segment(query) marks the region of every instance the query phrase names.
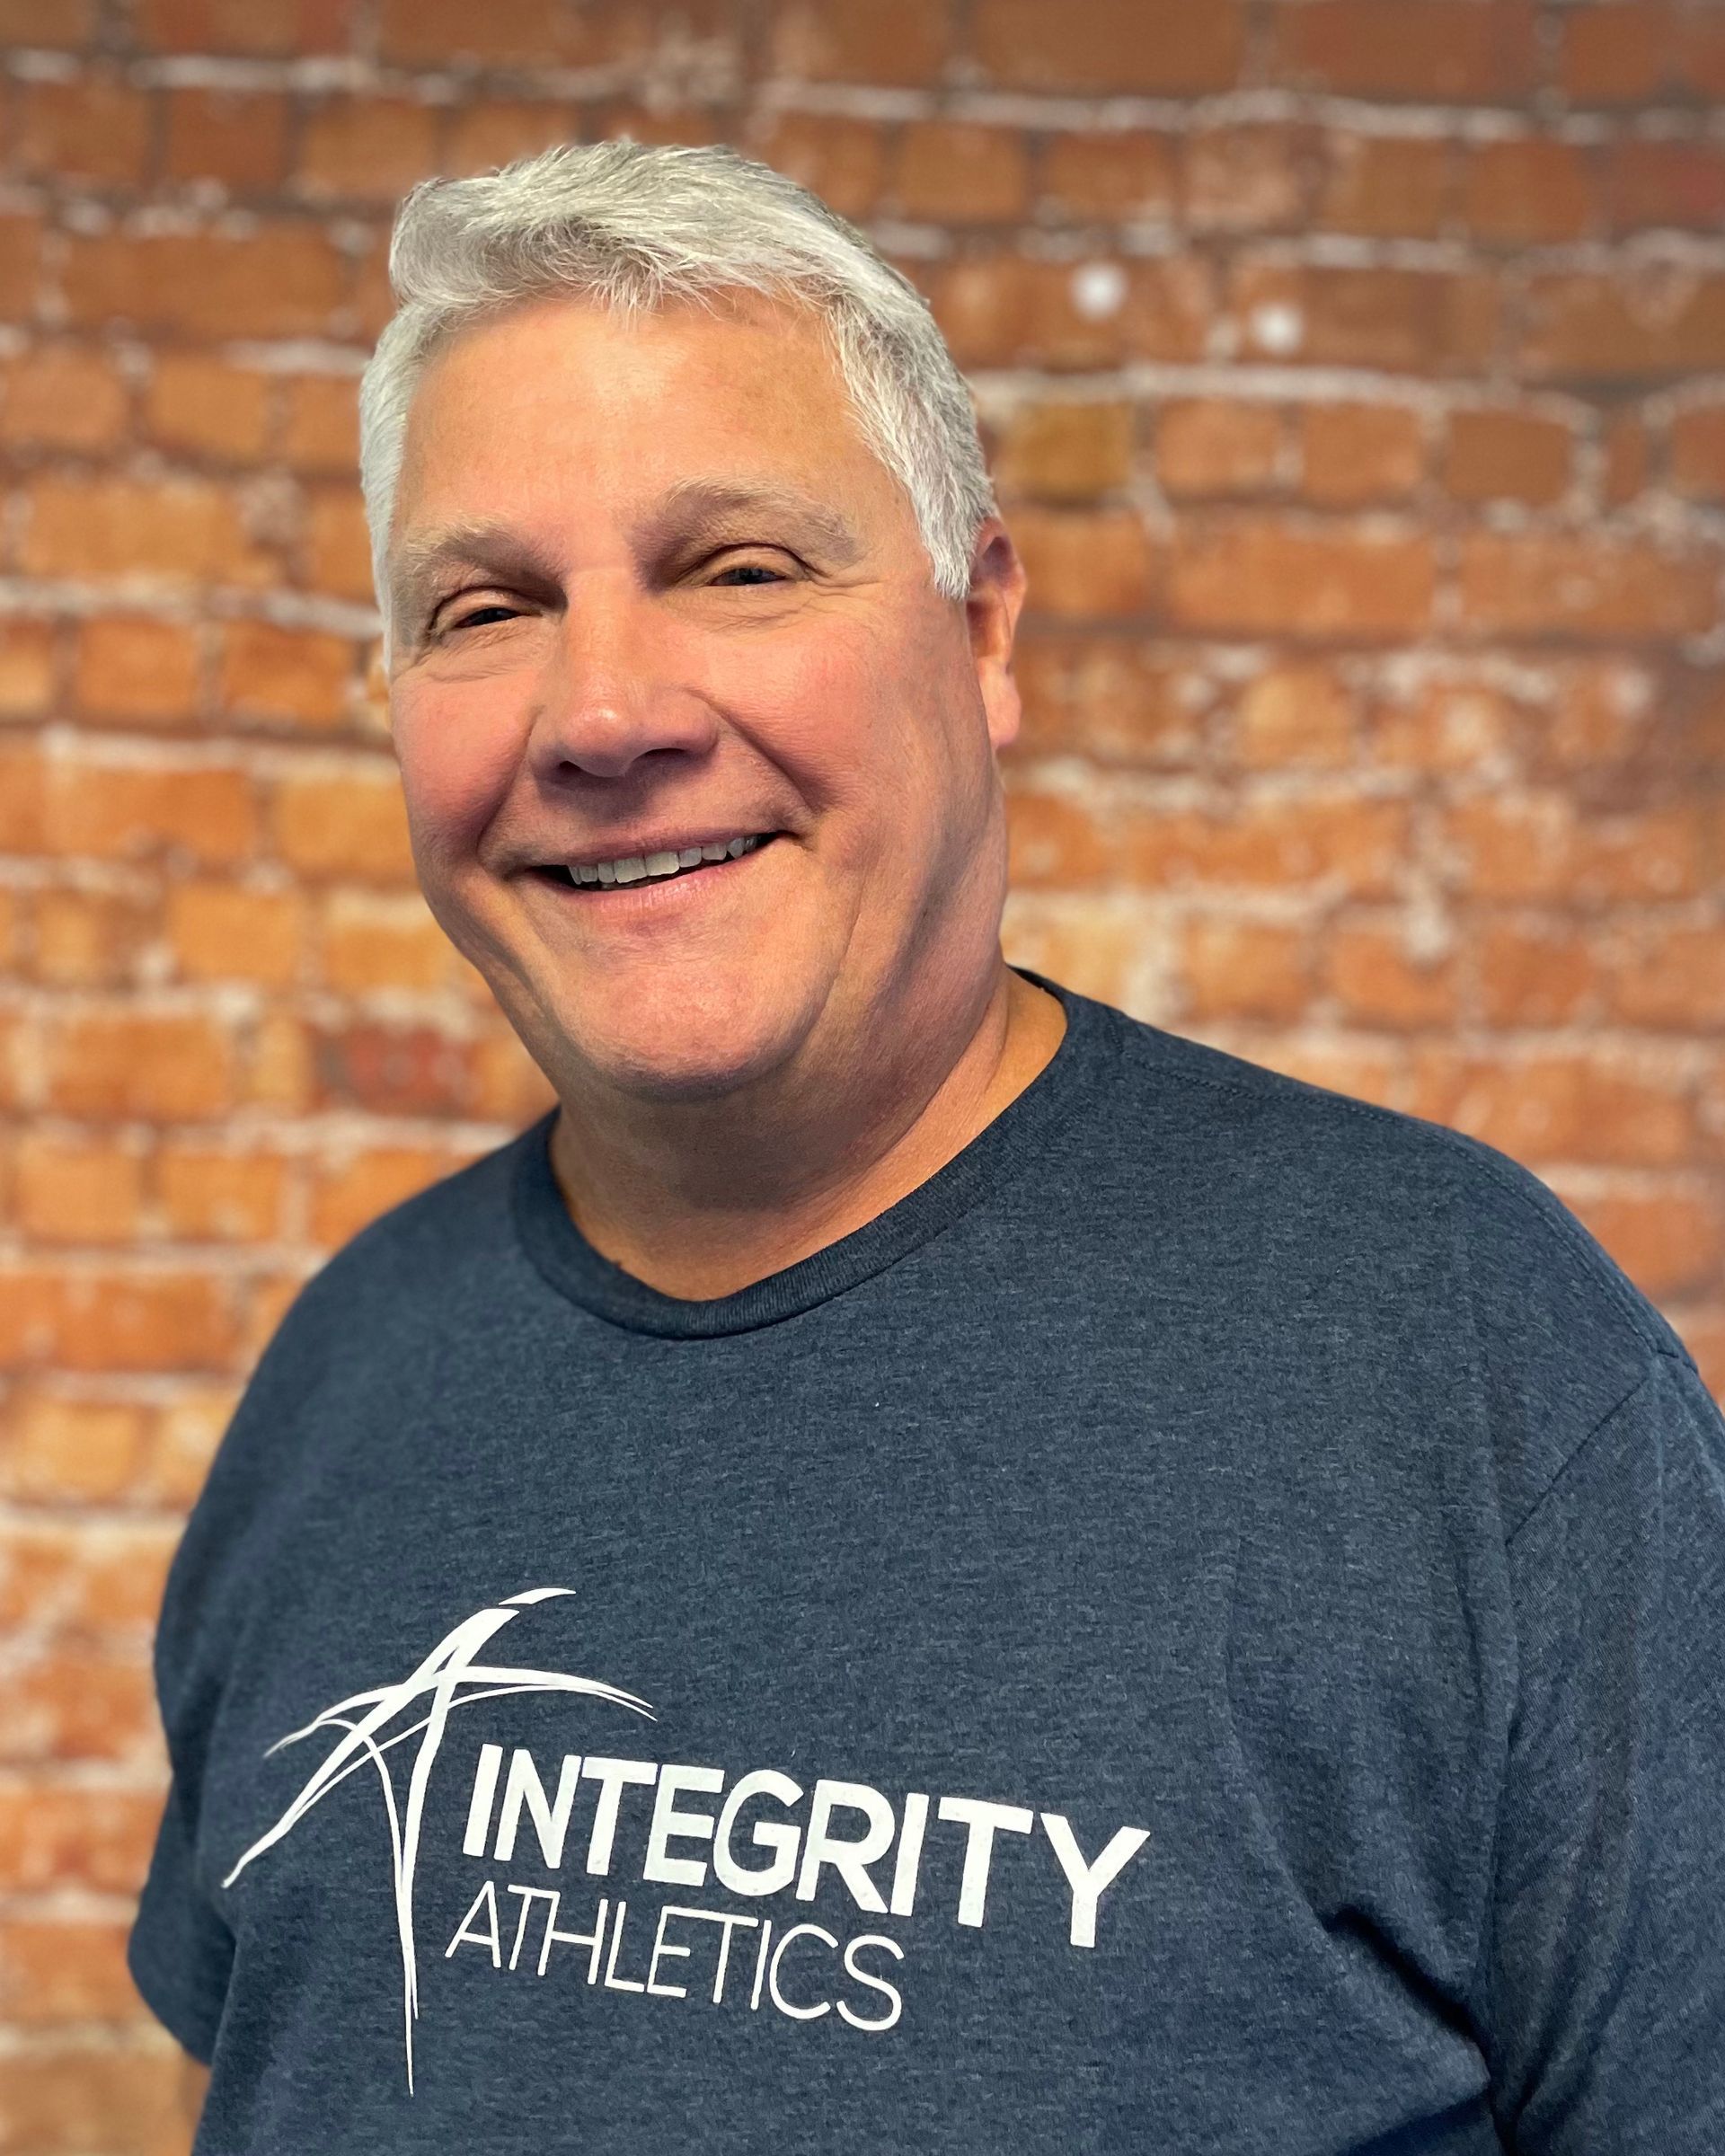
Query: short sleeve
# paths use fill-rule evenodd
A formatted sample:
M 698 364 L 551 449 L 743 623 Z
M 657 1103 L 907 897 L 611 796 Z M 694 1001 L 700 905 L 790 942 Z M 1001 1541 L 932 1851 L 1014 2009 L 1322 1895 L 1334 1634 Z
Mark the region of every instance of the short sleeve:
M 133 1978 L 150 2010 L 187 2051 L 207 2065 L 211 2059 L 226 1994 L 233 1956 L 233 1937 L 197 1882 L 192 1861 L 191 1833 L 181 1791 L 177 1780 L 170 1785 L 150 1866 L 128 1941 L 128 1958 Z
M 1641 1382 L 1592 1430 L 1509 1541 L 1519 1681 L 1499 1822 L 1493 1902 L 1482 1971 L 1484 2029 L 1498 2124 L 1507 2147 L 1523 2156 L 1717 2156 L 1725 2147 L 1725 1425 L 1690 1362 L 1659 1352 Z

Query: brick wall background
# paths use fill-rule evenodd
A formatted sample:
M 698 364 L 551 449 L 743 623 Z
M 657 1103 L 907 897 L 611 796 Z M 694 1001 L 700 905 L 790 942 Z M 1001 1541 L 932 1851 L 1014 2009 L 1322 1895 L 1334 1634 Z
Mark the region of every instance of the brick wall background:
M 376 689 L 352 425 L 356 371 L 387 309 L 382 259 L 393 199 L 412 181 L 574 137 L 727 138 L 809 181 L 926 288 L 977 394 L 1032 587 L 1022 657 L 1030 723 L 1011 766 L 1016 864 L 1009 953 L 1179 1031 L 1482 1135 L 1550 1180 L 1669 1314 L 1725 1389 L 1725 694 L 1718 670 L 1725 502 L 1725 6 L 1632 0 L 0 0 L 0 2151 L 170 2152 L 172 2047 L 141 2019 L 120 1950 L 162 1786 L 146 1654 L 164 1560 L 243 1375 L 296 1284 L 377 1209 L 513 1134 L 550 1096 L 417 898 Z

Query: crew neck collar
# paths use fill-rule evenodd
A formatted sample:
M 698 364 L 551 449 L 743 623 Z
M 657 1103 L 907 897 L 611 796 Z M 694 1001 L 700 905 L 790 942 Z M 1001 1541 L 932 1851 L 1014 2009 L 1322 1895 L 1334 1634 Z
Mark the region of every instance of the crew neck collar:
M 518 1139 L 510 1198 L 517 1232 L 528 1256 L 545 1280 L 563 1296 L 624 1330 L 671 1339 L 703 1339 L 752 1330 L 801 1314 L 877 1274 L 942 1231 L 999 1184 L 1087 1099 L 1119 1056 L 1119 1033 L 1112 1010 L 1023 967 L 1012 969 L 1057 998 L 1066 1012 L 1066 1029 L 1050 1061 L 1026 1087 L 950 1162 L 874 1219 L 805 1259 L 730 1294 L 704 1301 L 666 1295 L 613 1263 L 591 1246 L 571 1219 L 552 1167 L 549 1141 L 560 1110 L 552 1109 Z

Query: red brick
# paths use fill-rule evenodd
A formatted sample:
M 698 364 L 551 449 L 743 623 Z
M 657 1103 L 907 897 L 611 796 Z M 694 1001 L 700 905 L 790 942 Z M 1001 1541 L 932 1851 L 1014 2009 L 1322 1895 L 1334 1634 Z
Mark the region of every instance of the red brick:
M 1693 1148 L 1694 1113 L 1681 1087 L 1640 1070 L 1631 1061 L 1606 1055 L 1545 1054 L 1505 1060 L 1466 1056 L 1447 1046 L 1429 1047 L 1418 1060 L 1410 1111 L 1458 1128 L 1525 1162 L 1654 1167 L 1679 1164 Z
M 1240 79 L 1246 43 L 1245 14 L 1237 0 L 1205 0 L 1203 6 L 1121 8 L 1116 0 L 1071 0 L 1053 10 L 1041 0 L 976 0 L 971 17 L 972 52 L 983 70 L 998 84 L 1039 92 L 1066 91 L 1186 95 L 1232 89 Z
M 1590 535 L 1473 532 L 1463 541 L 1460 570 L 1462 618 L 1473 628 L 1517 635 L 1670 636 L 1703 632 L 1718 621 L 1720 560 L 1712 551 L 1698 547 L 1676 553 L 1645 541 L 1612 541 Z
M 1024 755 L 1083 755 L 1100 764 L 1135 766 L 1190 765 L 1199 749 L 1203 684 L 1140 640 L 1084 632 L 1064 634 L 1031 628 L 1020 636 L 1014 669 L 1025 706 L 1018 750 Z
M 125 320 L 144 332 L 229 339 L 316 336 L 327 333 L 344 294 L 345 265 L 326 234 L 315 225 L 270 223 L 245 235 L 114 233 L 70 239 L 64 282 L 71 319 L 81 325 Z
M 777 10 L 771 56 L 775 71 L 794 77 L 889 84 L 926 84 L 940 79 L 949 56 L 946 11 L 920 0 L 790 0 Z
M 1188 140 L 1184 171 L 1184 211 L 1187 226 L 1194 232 L 1232 232 L 1297 228 L 1307 221 L 1315 169 L 1311 130 L 1288 125 L 1257 124 L 1199 128 Z
M 206 981 L 238 980 L 274 986 L 291 985 L 298 976 L 303 935 L 304 901 L 294 890 L 262 890 L 212 881 L 173 885 L 167 894 L 164 928 L 176 971 L 183 978 Z
M 1489 921 L 1474 939 L 1474 959 L 1482 1013 L 1489 1023 L 1510 1028 L 1569 1025 L 1588 1015 L 1596 991 L 1597 973 L 1591 938 L 1560 920 Z
M 265 1242 L 280 1233 L 288 1164 L 278 1155 L 170 1142 L 159 1150 L 155 1163 L 155 1188 L 170 1234 L 177 1241 Z
M 1355 755 L 1355 722 L 1350 699 L 1335 672 L 1321 666 L 1289 664 L 1275 666 L 1251 680 L 1242 694 L 1234 720 L 1233 744 L 1235 759 L 1248 768 L 1348 764 Z
M 123 1922 L 61 1918 L 48 1920 L 12 1917 L 0 1920 L 0 2013 L 25 2027 L 89 2021 L 123 2021 L 137 2017 L 138 2000 L 127 1966 L 125 1950 L 128 1925 Z
M 288 101 L 280 94 L 197 87 L 176 87 L 168 93 L 164 163 L 165 176 L 177 182 L 212 181 L 238 193 L 275 192 L 285 180 L 288 167 Z
M 146 1455 L 136 1480 L 137 1499 L 183 1512 L 190 1507 L 204 1484 L 211 1459 L 237 1404 L 236 1388 L 207 1383 L 182 1388 L 153 1416 Z
M 1677 413 L 1671 424 L 1669 462 L 1671 484 L 1678 493 L 1703 501 L 1725 501 L 1725 403 L 1691 405 Z
M 1716 101 L 1725 96 L 1725 23 L 1714 7 L 1697 7 L 1682 17 L 1676 27 L 1675 63 L 1680 82 L 1690 93 L 1703 101 Z
M 1173 553 L 1167 602 L 1170 619 L 1196 630 L 1367 639 L 1404 635 L 1423 629 L 1430 615 L 1435 574 L 1430 542 L 1422 533 L 1386 533 L 1369 527 L 1310 527 L 1259 517 L 1241 517 L 1191 523 L 1181 528 Z
M 195 1013 L 156 1014 L 124 1010 L 67 1014 L 51 1026 L 46 1050 L 49 1096 L 57 1112 L 73 1116 L 129 1118 L 150 1121 L 191 1120 L 219 1115 L 232 1105 L 234 1061 L 234 1045 L 226 1030 L 211 1017 Z
M 1243 327 L 1248 358 L 1437 374 L 1478 370 L 1490 358 L 1497 335 L 1499 296 L 1491 278 L 1468 273 L 1387 268 L 1346 269 L 1249 261 L 1240 265 L 1235 279 L 1234 310 Z M 1298 334 L 1290 349 L 1280 335 L 1290 311 Z
M 1188 919 L 1181 931 L 1177 969 L 1189 1018 L 1199 1022 L 1229 1018 L 1287 1021 L 1297 1018 L 1305 1008 L 1311 992 L 1311 962 L 1308 939 L 1305 930 L 1281 923 L 1199 915 Z
M 104 860 L 136 861 L 167 853 L 209 864 L 227 864 L 249 855 L 257 842 L 256 811 L 250 778 L 243 771 L 221 765 L 159 767 L 57 757 L 48 766 L 43 792 L 44 837 L 49 851 Z
M 41 220 L 33 215 L 0 215 L 0 308 L 15 319 L 27 320 L 36 315 L 40 289 Z
M 438 171 L 438 118 L 433 107 L 402 99 L 341 97 L 314 110 L 304 123 L 297 165 L 298 181 L 305 193 L 321 199 L 353 199 L 392 204 L 413 184 Z
M 175 1524 L 146 1522 L 125 1524 L 36 1519 L 0 1524 L 0 1622 L 13 1628 L 30 1621 L 64 1641 L 117 1636 L 141 1644 L 146 1638 L 161 1604 L 164 1576 L 179 1533 Z
M 1418 487 L 1425 473 L 1424 424 L 1419 411 L 1403 406 L 1307 404 L 1301 412 L 1301 455 L 1304 493 L 1307 499 L 1327 507 L 1346 508 L 1404 499 Z
M 42 851 L 45 842 L 46 765 L 37 747 L 0 740 L 0 852 L 31 853 Z
M 1126 486 L 1131 474 L 1134 413 L 1127 402 L 1084 401 L 1033 403 L 1014 412 L 993 462 L 993 473 L 1001 494 L 1067 502 L 1084 501 Z
M 138 40 L 148 49 L 200 55 L 233 53 L 286 58 L 347 50 L 352 37 L 359 0 L 138 0 L 137 11 Z
M 283 1114 L 302 1115 L 314 1106 L 315 1044 L 309 1022 L 292 1012 L 267 1009 L 252 1031 L 243 1074 L 243 1098 L 246 1107 L 262 1107 Z
M 1515 246 L 1573 240 L 1587 236 L 1596 224 L 1595 193 L 1587 150 L 1570 143 L 1532 138 L 1488 142 L 1475 146 L 1467 162 L 1464 213 L 1469 229 L 1481 240 Z
M 1407 808 L 1402 803 L 1334 794 L 1246 801 L 1224 816 L 1185 809 L 1133 809 L 1124 817 L 1119 851 L 1122 872 L 1134 882 L 1162 888 L 1231 887 L 1252 890 L 1319 888 L 1339 896 L 1387 897 L 1407 856 Z
M 32 915 L 33 942 L 29 968 L 34 979 L 55 985 L 75 987 L 118 987 L 135 984 L 141 958 L 156 930 L 156 908 L 153 899 L 111 892 L 45 888 L 36 894 Z
M 141 1759 L 155 1736 L 155 1710 L 149 1671 L 142 1656 L 92 1648 L 67 1648 L 34 1654 L 8 1673 L 8 1684 L 0 1693 L 0 1762 L 34 1763 L 49 1761 Z M 20 2115 L 30 2116 L 21 2060 L 8 2061 L 7 2118 L 21 2150 L 30 2147 L 33 2137 L 19 2129 Z M 78 2148 L 78 2141 L 65 2139 L 66 2120 L 89 2107 L 60 2100 L 54 2105 L 54 2134 L 61 2148 Z M 117 2112 L 106 2121 L 123 2148 L 136 2128 Z M 105 2061 L 97 2054 L 84 2059 L 85 2069 L 100 2087 Z M 84 2140 L 85 2149 L 114 2144 L 104 2141 Z
M 1701 817 L 1692 805 L 1585 820 L 1570 791 L 1526 791 L 1501 796 L 1483 796 L 1460 802 L 1445 813 L 1443 843 L 1462 883 L 1474 899 L 1542 900 L 1572 904 L 1683 897 L 1703 887 L 1705 872 Z
M 188 2132 L 181 2102 L 184 2062 L 172 2046 L 125 2050 L 81 2041 L 58 2049 L 32 2048 L 8 2062 L 7 2120 L 17 2150 L 66 2151 L 110 2150 L 131 2156 L 182 2156 Z
M 268 435 L 274 384 L 270 376 L 255 369 L 238 367 L 200 354 L 164 353 L 157 357 L 146 396 L 146 422 L 151 437 L 166 447 L 224 462 L 251 463 L 261 455 Z
M 472 1043 L 453 1038 L 433 1026 L 362 1021 L 343 1028 L 324 1029 L 319 1040 L 318 1070 L 321 1100 L 326 1108 L 358 1108 L 385 1115 L 468 1116 L 473 1112 L 473 1089 Z
M 305 557 L 306 580 L 313 590 L 367 602 L 374 598 L 369 539 L 362 499 L 357 485 L 345 487 L 323 486 L 307 491 Z
M 50 1243 L 124 1243 L 137 1236 L 142 1193 L 142 1164 L 128 1147 L 93 1139 L 63 1139 L 28 1131 L 20 1137 L 14 1161 L 14 1198 L 19 1224 L 27 1235 Z
M 1717 1197 L 1671 1179 L 1652 1190 L 1611 1193 L 1559 1186 L 1559 1193 L 1636 1286 L 1656 1302 L 1714 1285 L 1725 1259 L 1725 1225 Z
M 1446 138 L 1345 134 L 1331 137 L 1329 166 L 1319 200 L 1316 222 L 1331 229 L 1384 237 L 1437 235 L 1446 222 L 1455 193 L 1457 147 Z
M 1016 130 L 957 122 L 932 121 L 910 124 L 902 136 L 895 172 L 895 190 L 899 211 L 908 217 L 951 222 L 1010 222 L 1022 219 L 1028 205 L 1029 174 L 1022 138 Z
M 1595 275 L 1562 273 L 1529 278 L 1526 297 L 1526 323 L 1517 364 L 1529 377 L 1586 381 L 1712 372 L 1725 367 L 1725 278 L 1670 263 L 1648 266 L 1616 281 Z
M 142 179 L 149 150 L 149 104 L 144 92 L 110 78 L 85 75 L 64 81 L 34 81 L 17 85 L 10 162 L 18 171 L 40 176 L 115 184 L 135 183 Z
M 1135 128 L 1110 132 L 1052 135 L 1046 144 L 1040 181 L 1045 198 L 1055 210 L 1082 219 L 1131 220 L 1165 213 L 1172 208 L 1176 187 L 1176 156 L 1171 139 Z
M 1178 496 L 1214 496 L 1256 493 L 1273 488 L 1287 471 L 1287 428 L 1283 413 L 1274 406 L 1210 397 L 1169 400 L 1159 408 L 1155 423 L 1156 473 L 1164 491 Z
M 1125 509 L 1084 512 L 1027 505 L 1014 514 L 1013 532 L 1030 579 L 1026 606 L 1035 614 L 1070 619 L 1100 619 L 1140 614 L 1149 604 L 1155 570 L 1154 554 L 1142 522 L 1135 512 Z
M 350 473 L 357 470 L 358 447 L 357 393 L 358 376 L 307 376 L 292 378 L 285 386 L 286 411 L 280 452 L 286 460 L 299 470 Z
M 1610 1005 L 1614 1017 L 1631 1024 L 1684 1032 L 1725 1026 L 1725 928 L 1712 923 L 1694 925 L 1631 925 L 1623 930 L 1608 957 Z
M 487 101 L 464 102 L 454 111 L 442 169 L 454 175 L 484 173 L 553 146 L 579 140 L 580 128 L 572 109 L 562 103 Z M 479 20 L 463 7 L 472 22 Z
M 277 570 L 249 537 L 231 493 L 201 481 L 180 478 L 158 481 L 43 475 L 29 489 L 29 520 L 21 548 L 21 563 L 30 575 L 99 579 L 131 578 L 167 586 L 236 584 L 254 587 L 273 581 Z
M 1324 985 L 1335 1001 L 1343 1021 L 1406 1029 L 1452 1026 L 1458 1014 L 1459 965 L 1454 956 L 1424 957 L 1412 950 L 1402 929 L 1357 922 L 1339 924 L 1331 930 L 1325 956 Z
M 933 311 L 960 366 L 1040 365 L 1057 369 L 1102 367 L 1135 358 L 1194 361 L 1202 357 L 1214 300 L 1208 265 L 1190 256 L 1172 260 L 1068 264 L 995 253 L 961 260 L 937 270 L 932 278 Z M 1105 309 L 1099 302 L 1101 278 L 1111 280 Z
M 411 65 L 543 67 L 577 56 L 571 50 L 565 9 L 555 0 L 489 0 L 482 16 L 460 0 L 382 0 L 378 31 L 381 53 L 387 62 Z
M 0 719 L 33 718 L 47 711 L 55 694 L 57 635 L 52 623 L 9 614 L 0 617 Z
M 1562 422 L 1524 412 L 1475 410 L 1455 411 L 1450 420 L 1444 477 L 1445 487 L 1455 498 L 1466 500 L 1511 499 L 1540 505 L 1561 498 L 1569 486 L 1572 438 L 1570 428 Z
M 155 1791 L 80 1787 L 41 1780 L 11 1780 L 0 1785 L 0 1891 L 31 1894 L 69 1888 L 131 1895 L 138 1890 L 146 1872 L 162 1807 L 161 1795 Z
M 111 447 L 123 438 L 128 429 L 129 393 L 125 379 L 108 355 L 76 345 L 43 346 L 23 353 L 6 365 L 0 386 L 0 441 L 87 452 Z
M 227 1358 L 233 1340 L 233 1322 L 221 1286 L 203 1273 L 98 1269 L 70 1260 L 73 1269 L 9 1268 L 0 1296 L 0 1366 L 26 1369 L 57 1365 L 69 1373 L 160 1372 L 219 1367 Z
M 446 935 L 417 893 L 410 897 L 350 891 L 332 893 L 325 903 L 322 925 L 320 976 L 324 985 L 344 994 L 393 988 L 436 989 L 447 985 L 455 954 Z
M 309 881 L 340 877 L 392 885 L 413 881 L 413 866 L 398 774 L 356 768 L 334 777 L 309 773 L 288 775 L 279 783 L 274 809 L 275 844 L 283 862 Z
M 1590 105 L 1634 105 L 1652 99 L 1665 83 L 1673 58 L 1671 12 L 1659 0 L 1596 0 L 1594 4 L 1563 9 L 1560 16 L 1559 84 L 1567 97 L 1578 103 Z
M 1630 139 L 1612 146 L 1608 186 L 1612 228 L 1619 233 L 1653 226 L 1716 230 L 1725 214 L 1725 151 L 1718 144 L 1694 141 Z
M 1029 790 L 1009 782 L 1007 799 L 1011 881 L 1014 888 L 1081 888 L 1110 880 L 1115 867 L 1118 851 L 1093 808 L 1059 795 Z
M 9 1498 L 24 1502 L 95 1504 L 116 1501 L 128 1490 L 144 1456 L 146 1410 L 133 1402 L 66 1398 L 34 1390 L 15 1393 L 0 1445 L 0 1487 Z M 19 1824 L 4 1789 L 0 1789 L 0 1887 L 31 1888 L 58 1882 L 23 1860 L 25 1851 L 15 1837 Z M 109 1883 L 93 1876 L 89 1885 Z
M 840 215 L 857 220 L 873 215 L 884 184 L 886 155 L 882 128 L 874 123 L 832 114 L 785 112 L 775 114 L 756 148 L 761 160 L 813 191 Z
M 446 1153 L 428 1148 L 374 1145 L 339 1164 L 320 1165 L 314 1182 L 309 1212 L 310 1239 L 323 1248 L 340 1247 L 382 1214 L 452 1171 L 453 1164 Z
M 181 623 L 136 617 L 92 616 L 80 626 L 73 689 L 79 710 L 92 715 L 181 724 L 194 722 L 200 707 L 199 631 Z
M 1524 95 L 1535 83 L 1535 10 L 1524 0 L 1305 0 L 1274 9 L 1276 41 L 1270 65 L 1277 80 L 1342 94 L 1434 101 L 1494 101 Z
M 306 729 L 327 730 L 345 719 L 357 669 L 353 641 L 326 632 L 280 627 L 264 621 L 231 623 L 225 639 L 218 692 L 224 710 L 243 719 L 285 720 Z
M 94 41 L 96 27 L 96 0 L 0 0 L 0 43 L 5 46 L 71 49 L 88 46 Z

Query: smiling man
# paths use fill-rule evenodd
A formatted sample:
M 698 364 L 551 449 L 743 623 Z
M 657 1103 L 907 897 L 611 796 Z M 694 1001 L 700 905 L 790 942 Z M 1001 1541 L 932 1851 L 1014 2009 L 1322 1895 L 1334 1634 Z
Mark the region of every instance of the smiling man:
M 169 1579 L 157 1664 L 173 1778 L 130 1952 L 140 1988 L 210 2079 L 199 2151 L 1068 2152 L 1716 2153 L 1725 2138 L 1725 1435 L 1682 1342 L 1544 1186 L 1491 1148 L 1181 1040 L 1004 960 L 1004 826 L 996 757 L 1019 722 L 1011 656 L 1024 576 L 991 497 L 965 388 L 912 288 L 803 190 L 730 153 L 606 144 L 416 191 L 402 212 L 393 263 L 401 305 L 366 378 L 362 460 L 387 626 L 394 736 L 424 894 L 554 1086 L 558 1107 L 523 1135 L 374 1223 L 304 1288 L 248 1385 Z

